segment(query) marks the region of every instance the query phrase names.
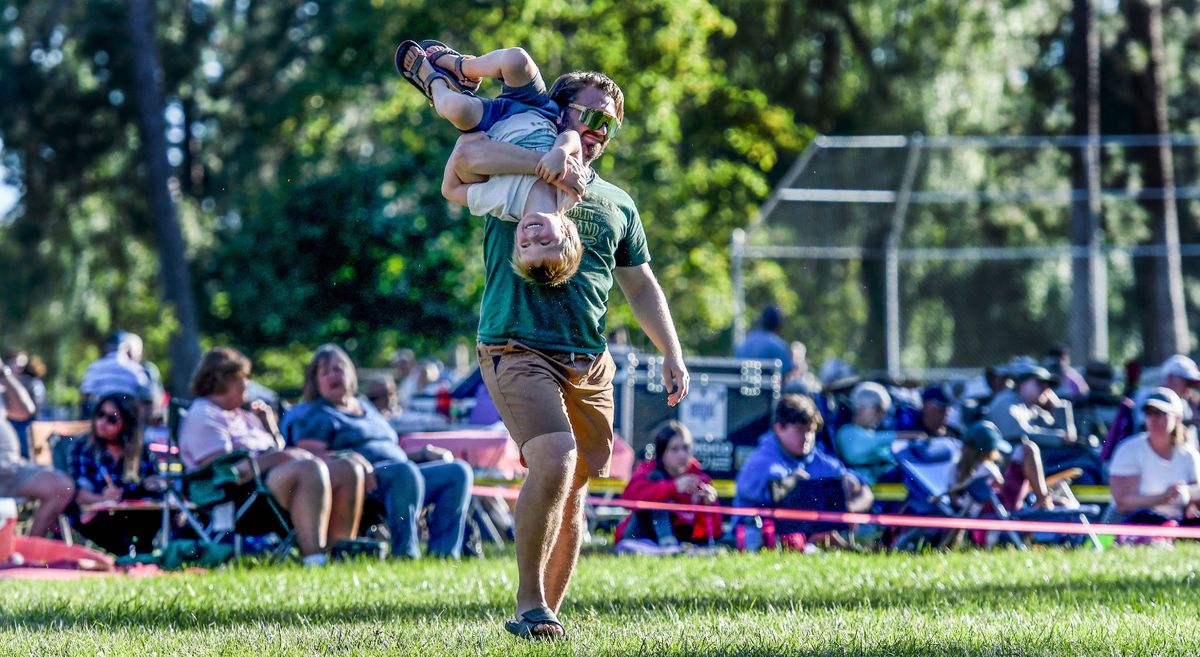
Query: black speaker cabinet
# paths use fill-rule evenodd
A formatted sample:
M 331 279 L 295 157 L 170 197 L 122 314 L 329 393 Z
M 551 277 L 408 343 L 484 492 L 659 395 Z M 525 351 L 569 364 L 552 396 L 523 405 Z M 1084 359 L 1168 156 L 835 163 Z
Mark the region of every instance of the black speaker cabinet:
M 639 458 L 643 458 L 652 444 L 654 429 L 664 421 L 675 419 L 687 426 L 693 435 L 695 455 L 705 472 L 716 479 L 732 478 L 755 446 L 758 438 L 769 426 L 772 407 L 781 391 L 780 362 L 710 357 L 694 357 L 685 359 L 690 375 L 690 393 L 680 404 L 673 408 L 666 404 L 666 392 L 661 380 L 662 356 L 631 351 L 620 355 L 613 353 L 619 367 L 614 380 L 616 431 L 633 447 Z

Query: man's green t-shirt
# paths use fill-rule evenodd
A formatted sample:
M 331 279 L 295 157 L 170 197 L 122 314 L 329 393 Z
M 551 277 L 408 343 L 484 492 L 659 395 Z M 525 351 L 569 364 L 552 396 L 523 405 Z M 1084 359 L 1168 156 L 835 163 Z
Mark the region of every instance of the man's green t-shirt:
M 485 283 L 478 337 L 481 343 L 500 344 L 512 339 L 537 349 L 601 354 L 606 348 L 605 329 L 609 293 L 614 282 L 614 268 L 639 266 L 650 261 L 644 230 L 637 210 L 630 196 L 619 188 L 595 176 L 588 185 L 582 201 L 566 213 L 576 224 L 584 249 L 579 271 L 562 286 L 551 287 L 526 281 L 512 269 L 511 260 L 517 223 L 503 221 L 491 215 L 486 218 L 484 242 Z

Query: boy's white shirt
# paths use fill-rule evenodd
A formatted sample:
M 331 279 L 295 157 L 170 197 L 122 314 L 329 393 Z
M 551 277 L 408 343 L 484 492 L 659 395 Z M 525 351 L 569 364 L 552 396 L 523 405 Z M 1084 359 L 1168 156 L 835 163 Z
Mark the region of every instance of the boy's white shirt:
M 483 182 L 469 185 L 467 190 L 468 208 L 471 214 L 478 216 L 492 215 L 506 221 L 517 222 L 523 214 L 526 201 L 538 177 L 531 175 L 496 175 Z M 512 144 L 541 153 L 549 152 L 557 138 L 557 130 L 554 123 L 537 112 L 528 111 L 514 115 L 496 123 L 486 134 L 489 140 Z M 558 194 L 559 209 L 564 211 L 573 205 L 567 196 L 560 190 Z

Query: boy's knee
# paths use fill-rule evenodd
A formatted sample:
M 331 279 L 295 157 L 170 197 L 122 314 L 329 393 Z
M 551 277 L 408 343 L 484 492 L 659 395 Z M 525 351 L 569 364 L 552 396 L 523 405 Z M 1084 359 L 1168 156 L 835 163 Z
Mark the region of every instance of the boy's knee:
M 536 65 L 534 61 L 527 51 L 520 47 L 505 48 L 504 55 L 505 68 L 514 71 L 523 71 L 532 75 L 536 70 Z
M 456 468 L 456 474 L 458 478 L 465 482 L 468 487 L 473 484 L 473 472 L 470 466 L 465 462 L 460 460 L 456 460 L 451 463 L 452 466 Z

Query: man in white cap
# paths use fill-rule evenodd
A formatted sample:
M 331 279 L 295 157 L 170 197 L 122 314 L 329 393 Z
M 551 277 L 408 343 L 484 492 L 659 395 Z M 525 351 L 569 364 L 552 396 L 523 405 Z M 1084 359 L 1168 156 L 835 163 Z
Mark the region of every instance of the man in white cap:
M 1197 446 L 1196 413 L 1192 391 L 1200 386 L 1200 368 L 1192 358 L 1182 354 L 1175 354 L 1164 361 L 1159 368 L 1159 374 L 1161 378 L 1161 386 L 1169 389 L 1179 397 L 1183 406 L 1182 422 L 1188 428 L 1189 444 Z M 1135 398 L 1135 406 L 1134 429 L 1144 427 L 1145 420 L 1143 410 L 1146 401 L 1155 391 L 1154 387 L 1140 389 Z
M 1186 355 L 1177 354 L 1168 358 L 1161 366 L 1162 386 L 1170 389 L 1178 395 L 1184 404 L 1184 422 L 1190 424 L 1194 409 L 1191 402 L 1192 390 L 1200 384 L 1200 370 L 1195 361 Z

